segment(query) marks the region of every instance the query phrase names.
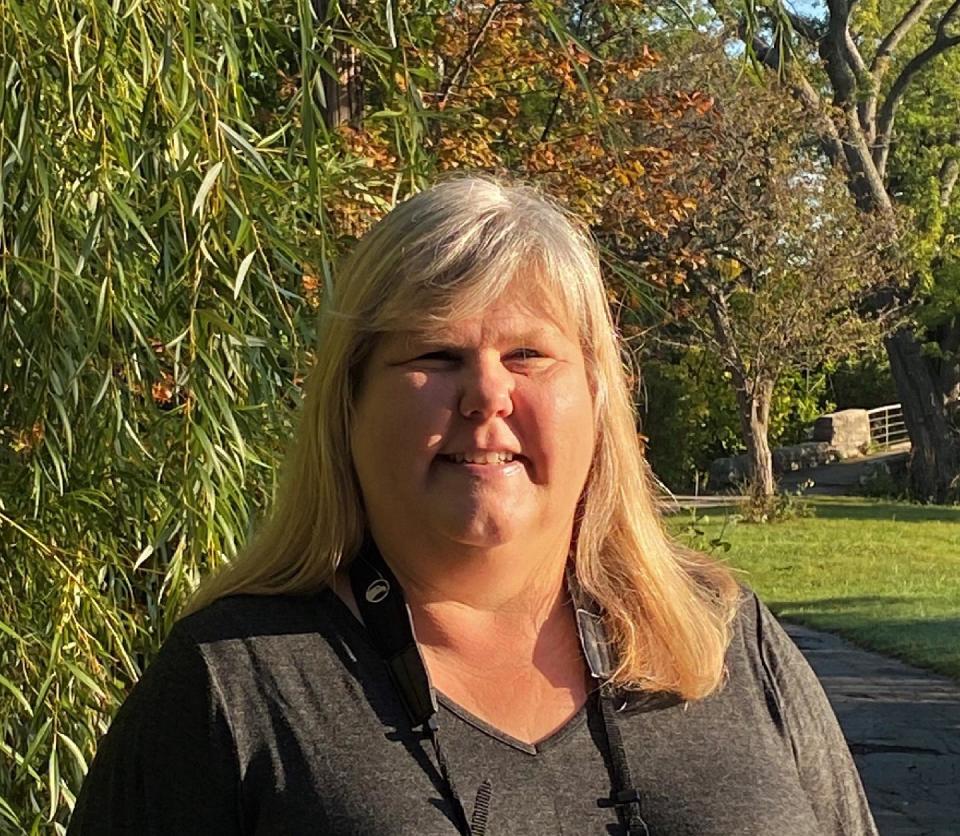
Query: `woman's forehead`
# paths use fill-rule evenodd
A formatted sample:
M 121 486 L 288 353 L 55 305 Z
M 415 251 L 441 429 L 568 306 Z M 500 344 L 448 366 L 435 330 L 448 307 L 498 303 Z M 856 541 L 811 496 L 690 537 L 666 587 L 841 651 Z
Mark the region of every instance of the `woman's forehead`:
M 440 343 L 461 341 L 472 336 L 482 336 L 486 339 L 505 339 L 525 341 L 536 341 L 560 335 L 575 337 L 579 330 L 576 322 L 557 305 L 546 304 L 535 299 L 503 298 L 482 310 L 449 317 L 418 317 L 400 332 L 422 342 Z

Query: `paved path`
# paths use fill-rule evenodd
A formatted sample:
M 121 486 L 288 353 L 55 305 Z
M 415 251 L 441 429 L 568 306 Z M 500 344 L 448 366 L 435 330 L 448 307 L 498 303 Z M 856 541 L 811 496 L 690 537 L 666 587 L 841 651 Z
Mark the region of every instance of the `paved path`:
M 859 480 L 867 474 L 869 469 L 883 463 L 894 469 L 904 467 L 909 456 L 910 444 L 906 443 L 893 446 L 882 451 L 838 462 L 781 474 L 777 478 L 779 491 L 794 493 L 799 490 L 804 496 L 830 496 L 857 495 L 863 490 Z M 661 511 L 668 514 L 691 509 L 704 510 L 735 505 L 745 502 L 749 497 L 727 493 L 694 495 L 668 494 L 659 499 Z
M 960 836 L 960 684 L 878 654 L 864 651 L 835 636 L 792 625 L 784 625 L 817 674 L 837 714 L 860 771 L 881 836 Z

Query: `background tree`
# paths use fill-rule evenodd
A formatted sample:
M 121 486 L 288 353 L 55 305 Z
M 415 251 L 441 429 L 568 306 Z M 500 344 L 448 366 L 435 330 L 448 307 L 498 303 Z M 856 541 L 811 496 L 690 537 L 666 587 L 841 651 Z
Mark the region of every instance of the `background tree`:
M 658 478 L 674 493 L 701 492 L 712 487 L 706 480 L 710 465 L 716 458 L 733 456 L 743 451 L 739 412 L 731 375 L 714 351 L 701 341 L 690 339 L 682 327 L 675 327 L 671 336 L 666 328 L 657 340 L 649 339 L 641 353 L 642 400 L 640 405 L 647 457 Z M 830 374 L 831 364 L 823 364 L 814 369 L 788 370 L 782 373 L 774 389 L 770 410 L 768 438 L 770 445 L 793 444 L 806 440 L 805 432 L 818 416 L 834 408 Z
M 684 130 L 704 134 L 703 153 L 692 159 L 682 178 L 688 191 L 698 187 L 702 197 L 666 239 L 651 239 L 650 264 L 658 265 L 657 243 L 670 252 L 684 253 L 690 266 L 671 293 L 674 321 L 658 331 L 675 341 L 685 335 L 715 352 L 732 384 L 738 408 L 741 434 L 750 459 L 751 489 L 761 497 L 773 495 L 775 488 L 768 436 L 775 389 L 784 373 L 815 368 L 878 340 L 889 315 L 878 312 L 863 316 L 863 302 L 886 277 L 882 241 L 888 226 L 858 210 L 840 174 L 831 167 L 805 129 L 800 105 L 784 99 L 770 79 L 734 78 L 735 70 L 723 53 L 695 52 L 675 69 L 689 79 L 691 69 L 704 80 L 697 87 L 716 96 L 713 107 L 687 122 Z
M 906 0 L 892 4 L 860 3 L 832 0 L 808 16 L 796 14 L 778 0 L 769 2 L 710 0 L 729 37 L 742 39 L 756 59 L 783 79 L 785 88 L 804 106 L 806 124 L 816 131 L 830 161 L 845 173 L 847 184 L 862 210 L 893 215 L 895 205 L 912 207 L 912 222 L 903 226 L 902 250 L 913 257 L 910 286 L 898 294 L 911 299 L 917 309 L 914 323 L 905 324 L 885 340 L 912 444 L 910 475 L 915 496 L 939 502 L 956 497 L 960 470 L 960 435 L 956 423 L 960 380 L 957 272 L 945 265 L 955 263 L 953 239 L 943 226 L 944 214 L 955 204 L 958 161 L 957 135 L 951 131 L 921 151 L 918 143 L 907 138 L 914 130 L 921 134 L 929 128 L 934 110 L 917 97 L 924 81 L 935 74 L 942 92 L 955 87 L 955 48 L 960 42 L 960 4 L 946 0 Z M 957 122 L 957 96 L 947 94 L 933 106 L 945 121 Z M 900 191 L 901 178 L 914 179 L 920 172 L 928 179 L 920 191 Z M 952 252 L 945 260 L 940 250 L 945 247 Z

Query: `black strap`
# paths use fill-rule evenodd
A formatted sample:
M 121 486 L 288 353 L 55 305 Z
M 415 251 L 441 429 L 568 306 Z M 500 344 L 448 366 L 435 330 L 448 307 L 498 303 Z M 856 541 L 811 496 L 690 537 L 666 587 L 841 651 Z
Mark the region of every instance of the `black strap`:
M 613 785 L 611 797 L 598 800 L 597 805 L 604 808 L 612 807 L 616 809 L 624 827 L 626 836 L 650 836 L 650 832 L 642 816 L 640 792 L 634 786 L 625 748 L 616 715 L 615 696 L 601 691 L 598 697 L 610 755 L 611 777 Z
M 490 803 L 492 794 L 492 784 L 489 779 L 485 779 L 478 789 L 471 821 L 470 828 L 472 834 L 481 834 L 485 833 L 488 820 Z
M 372 641 L 386 664 L 392 680 L 413 728 L 418 728 L 431 740 L 441 779 L 454 810 L 457 828 L 463 836 L 481 836 L 485 833 L 490 799 L 490 781 L 485 781 L 478 792 L 473 823 L 469 822 L 440 743 L 436 696 L 415 638 L 412 617 L 398 581 L 369 537 L 350 565 L 350 582 L 356 604 Z
M 437 699 L 415 638 L 412 617 L 399 583 L 371 539 L 367 539 L 349 567 L 351 587 L 360 614 L 374 645 L 386 663 L 392 680 L 413 728 L 419 728 L 432 742 L 441 779 L 455 812 L 458 830 L 465 836 L 483 836 L 486 830 L 492 791 L 491 781 L 485 780 L 478 789 L 472 821 L 468 821 L 464 806 L 454 783 L 440 743 Z M 610 798 L 598 800 L 598 807 L 615 807 L 628 836 L 650 836 L 648 828 L 642 817 L 639 792 L 634 788 L 613 702 L 613 696 L 601 692 L 598 699 L 610 754 L 610 769 L 613 786 Z M 607 678 L 610 663 L 599 617 L 577 605 L 578 625 L 586 659 L 594 678 Z
M 388 666 L 391 678 L 411 721 L 412 727 L 425 727 L 438 711 L 435 694 L 430 684 L 426 669 L 414 636 L 412 618 L 404 599 L 399 583 L 373 543 L 368 539 L 350 565 L 350 580 L 354 598 L 365 625 L 378 651 Z

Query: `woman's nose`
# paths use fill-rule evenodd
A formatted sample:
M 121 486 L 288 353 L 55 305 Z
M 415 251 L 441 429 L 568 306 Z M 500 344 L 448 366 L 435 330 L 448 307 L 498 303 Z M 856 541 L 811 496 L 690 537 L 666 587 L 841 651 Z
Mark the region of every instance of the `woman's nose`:
M 513 412 L 513 392 L 515 384 L 514 377 L 497 356 L 480 359 L 464 369 L 464 379 L 460 400 L 460 411 L 464 417 L 484 420 L 494 417 L 506 417 Z

